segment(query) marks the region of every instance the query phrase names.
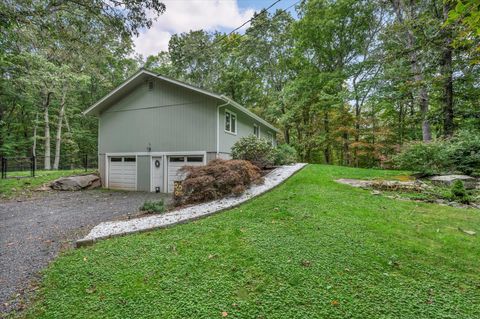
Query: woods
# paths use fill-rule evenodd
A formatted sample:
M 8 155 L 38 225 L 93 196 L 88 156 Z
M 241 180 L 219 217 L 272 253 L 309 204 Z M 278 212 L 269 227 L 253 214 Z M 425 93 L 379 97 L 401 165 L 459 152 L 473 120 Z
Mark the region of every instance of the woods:
M 257 12 L 245 32 L 229 34 L 196 30 L 172 36 L 167 51 L 146 57 L 135 55 L 132 39 L 141 30 L 150 26 L 168 8 L 156 0 L 112 2 L 83 0 L 74 2 L 52 1 L 6 1 L 1 4 L 0 85 L 0 154 L 4 156 L 45 156 L 45 168 L 57 168 L 62 154 L 96 153 L 97 120 L 82 116 L 81 112 L 141 67 L 226 95 L 268 120 L 282 130 L 281 141 L 295 147 L 302 161 L 368 167 L 381 166 L 406 143 L 450 138 L 457 133 L 480 135 L 480 47 L 479 4 L 473 0 L 426 0 L 418 1 L 396 0 L 321 0 L 299 1 L 294 6 L 295 14 L 286 9 Z

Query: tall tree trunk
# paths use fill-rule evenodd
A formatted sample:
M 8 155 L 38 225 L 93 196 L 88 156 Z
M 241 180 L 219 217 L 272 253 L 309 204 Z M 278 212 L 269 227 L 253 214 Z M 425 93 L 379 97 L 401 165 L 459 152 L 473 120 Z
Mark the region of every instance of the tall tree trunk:
M 410 54 L 410 63 L 414 81 L 418 87 L 418 93 L 419 107 L 422 118 L 422 137 L 424 142 L 429 142 L 431 139 L 431 131 L 428 117 L 429 103 L 427 88 L 424 82 L 424 78 L 418 59 L 417 52 L 415 48 L 415 37 L 412 28 L 406 26 L 407 30 L 406 34 L 407 40 L 407 49 Z M 402 1 L 400 0 L 392 0 L 392 3 L 395 9 L 397 18 L 400 23 L 404 25 L 403 11 L 409 12 L 409 19 L 413 21 L 416 19 L 414 12 L 416 5 L 413 3 L 409 3 L 410 11 L 407 11 Z
M 66 104 L 65 102 L 67 93 L 65 88 L 62 94 L 60 108 L 58 119 L 57 130 L 56 134 L 55 147 L 55 155 L 53 167 L 54 170 L 58 170 L 59 166 L 60 158 L 60 154 L 62 138 L 62 130 L 63 120 L 65 112 L 65 108 Z
M 44 169 L 46 170 L 50 170 L 51 168 L 51 163 L 50 136 L 49 115 L 49 109 L 51 96 L 54 92 L 47 92 L 44 103 L 43 107 L 44 111 L 44 144 L 45 142 L 44 150 L 45 154 L 44 155 Z
M 38 110 L 35 115 L 35 119 L 33 131 L 33 139 L 32 152 L 32 156 L 35 157 L 36 157 L 37 140 L 37 136 L 38 118 Z
M 323 122 L 325 131 L 326 143 L 325 147 L 324 148 L 324 156 L 326 164 L 330 164 L 331 162 L 331 153 L 329 143 L 330 143 L 329 138 L 329 134 L 330 130 L 329 125 L 329 118 L 328 111 L 325 111 L 324 116 Z
M 443 30 L 444 43 L 442 49 L 442 57 L 440 62 L 443 82 L 443 94 L 442 99 L 444 120 L 443 127 L 445 136 L 449 137 L 453 135 L 454 128 L 453 117 L 454 119 L 453 100 L 453 80 L 452 57 L 452 34 L 450 26 L 446 26 Z M 448 1 L 445 1 L 443 7 L 443 17 L 445 22 L 448 18 L 448 14 L 450 9 L 450 5 Z

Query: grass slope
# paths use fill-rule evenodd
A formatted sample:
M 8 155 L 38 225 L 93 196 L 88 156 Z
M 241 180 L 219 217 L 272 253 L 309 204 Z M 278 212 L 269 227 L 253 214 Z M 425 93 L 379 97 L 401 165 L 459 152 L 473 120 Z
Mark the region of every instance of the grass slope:
M 480 231 L 480 213 L 476 210 L 464 210 L 430 204 L 393 200 L 333 182 L 337 178 L 370 178 L 396 176 L 399 172 L 355 169 L 329 166 L 310 165 L 281 186 L 267 194 L 235 209 L 191 223 L 162 230 L 103 241 L 92 247 L 66 252 L 48 268 L 38 299 L 25 315 L 30 318 L 219 318 L 227 314 L 227 318 L 480 318 L 480 237 L 463 234 L 458 227 Z
M 16 172 L 9 172 L 7 176 L 17 176 L 0 180 L 0 198 L 10 198 L 19 195 L 28 195 L 28 193 L 46 183 L 63 176 L 69 176 L 79 174 L 85 174 L 93 171 L 86 171 L 84 169 L 78 169 L 74 170 L 51 170 L 53 171 L 42 170 L 36 171 L 36 177 L 30 177 L 30 171 Z M 22 178 L 15 178 L 19 176 Z

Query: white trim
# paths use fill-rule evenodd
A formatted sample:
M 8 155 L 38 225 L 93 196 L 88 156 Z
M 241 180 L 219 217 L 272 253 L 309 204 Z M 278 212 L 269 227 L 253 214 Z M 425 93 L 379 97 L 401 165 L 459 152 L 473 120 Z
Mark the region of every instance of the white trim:
M 134 74 L 124 82 L 118 86 L 113 90 L 94 104 L 81 113 L 84 115 L 88 115 L 92 113 L 94 109 L 134 80 L 140 76 L 144 74 L 152 76 L 162 80 L 191 90 L 211 97 L 219 100 L 223 100 L 227 104 L 229 104 L 262 124 L 279 133 L 280 131 L 272 125 L 260 117 L 250 111 L 238 103 L 227 97 L 223 95 L 221 95 L 181 82 L 177 80 L 166 77 L 143 69 L 141 69 L 136 73 Z
M 160 157 L 161 159 L 162 175 L 162 190 L 164 190 L 164 188 L 163 186 L 165 177 L 164 176 L 164 156 L 159 156 L 153 155 L 151 156 L 150 157 L 150 192 L 155 192 L 153 184 L 153 173 L 154 165 L 153 158 L 156 157 L 156 158 Z
M 135 156 L 135 191 L 139 190 L 138 189 L 138 159 L 139 153 L 129 152 L 131 153 L 105 153 L 106 164 L 105 167 L 105 181 L 106 179 L 105 185 L 106 183 L 105 188 L 109 189 L 109 182 L 108 178 L 109 172 L 109 166 L 110 160 L 109 162 L 109 157 L 130 157 Z
M 135 191 L 139 190 L 138 189 L 138 156 L 150 156 L 150 191 L 153 192 L 153 181 L 152 158 L 155 157 L 162 157 L 163 173 L 163 192 L 168 193 L 168 156 L 182 156 L 199 155 L 203 156 L 203 165 L 207 165 L 207 151 L 176 151 L 174 152 L 119 152 L 105 153 L 105 188 L 109 188 L 108 182 L 109 157 L 130 157 L 135 156 L 136 160 L 135 161 L 136 165 L 135 172 L 136 170 L 135 179 Z
M 216 119 L 216 158 L 220 157 L 219 156 L 220 150 L 220 108 L 225 106 L 229 105 L 229 102 L 222 104 L 217 106 Z
M 247 109 L 238 103 L 227 97 L 223 95 L 221 95 L 222 100 L 229 102 L 230 105 L 236 108 L 247 115 L 264 125 L 278 133 L 281 131 L 272 125 L 263 119 Z
M 170 151 L 166 151 L 162 152 L 117 152 L 105 153 L 105 156 L 151 156 L 178 155 L 202 155 L 206 154 L 206 151 L 174 151 L 168 152 Z
M 83 115 L 87 115 L 91 113 L 95 108 L 130 83 L 141 75 L 146 74 L 160 79 L 189 89 L 205 95 L 207 95 L 217 99 L 222 99 L 220 95 L 198 88 L 176 80 L 165 77 L 143 69 L 141 69 L 136 73 L 134 74 L 124 82 L 118 86 L 113 90 L 94 104 L 84 111 L 82 113 Z
M 259 125 L 255 123 L 253 125 L 253 134 L 258 138 L 260 138 L 261 135 L 260 130 L 260 125 Z M 255 129 L 257 130 L 257 134 L 255 134 Z
M 237 128 L 238 121 L 238 117 L 236 113 L 231 111 L 232 110 L 225 109 L 224 114 L 224 119 L 223 124 L 225 133 L 228 133 L 233 135 L 237 135 L 238 127 Z M 226 130 L 225 126 L 227 113 L 230 115 L 229 118 L 230 123 L 229 124 L 230 130 Z M 235 131 L 232 131 L 232 115 L 234 115 L 235 119 Z

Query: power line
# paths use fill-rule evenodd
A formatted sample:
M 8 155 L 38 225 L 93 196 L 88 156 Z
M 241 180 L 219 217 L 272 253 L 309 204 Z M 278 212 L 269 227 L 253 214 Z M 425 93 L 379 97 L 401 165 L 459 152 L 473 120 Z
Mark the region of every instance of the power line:
M 221 41 L 226 38 L 232 34 L 236 31 L 240 29 L 244 26 L 250 22 L 251 22 L 254 20 L 263 13 L 267 11 L 279 2 L 282 0 L 278 0 L 276 1 L 266 8 L 262 9 L 258 14 L 254 16 L 250 19 L 244 22 L 243 24 L 236 28 L 232 30 L 232 31 L 213 42 L 211 46 L 215 45 L 217 42 Z
M 211 55 L 210 54 L 214 53 L 213 51 L 207 52 L 210 50 L 217 44 L 227 38 L 236 31 L 240 29 L 244 26 L 250 22 L 252 22 L 260 16 L 261 14 L 266 12 L 279 2 L 283 0 L 276 0 L 276 1 L 267 7 L 263 9 L 257 14 L 250 19 L 246 21 L 239 26 L 234 29 L 227 34 L 224 35 L 207 46 L 201 50 L 201 51 L 205 52 L 207 57 Z M 276 13 L 272 18 L 273 19 L 278 15 L 281 13 L 285 13 L 290 9 L 304 0 L 297 0 L 297 1 L 288 7 L 284 9 L 278 9 Z M 186 58 L 183 58 L 176 61 L 177 63 L 181 63 Z M 239 36 L 239 37 L 243 37 L 247 34 L 245 33 L 240 35 Z

